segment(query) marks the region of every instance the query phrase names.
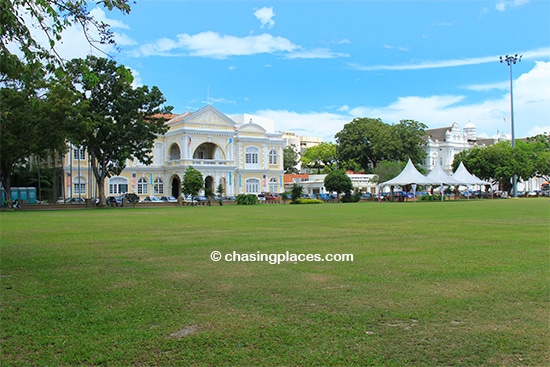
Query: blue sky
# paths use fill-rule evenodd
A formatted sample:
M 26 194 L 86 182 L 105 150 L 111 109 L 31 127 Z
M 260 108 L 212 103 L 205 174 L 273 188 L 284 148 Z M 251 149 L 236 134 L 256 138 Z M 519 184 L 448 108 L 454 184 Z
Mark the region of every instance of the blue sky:
M 510 135 L 509 66 L 499 63 L 499 56 L 517 53 L 523 55 L 521 62 L 513 66 L 515 123 L 516 138 L 550 131 L 550 2 L 545 0 L 375 1 L 284 1 L 228 1 L 138 0 L 129 15 L 95 9 L 92 14 L 112 25 L 121 51 L 105 48 L 118 62 L 132 69 L 139 84 L 159 87 L 176 113 L 196 110 L 210 103 L 228 116 L 246 113 L 275 119 L 276 130 L 321 137 L 328 141 L 355 117 L 380 118 L 389 124 L 404 119 L 418 120 L 432 128 L 448 126 L 455 122 L 463 126 L 470 121 L 477 125 L 478 136 L 489 137 L 499 132 Z M 60 48 L 64 57 L 83 57 L 91 51 L 75 32 L 68 31 Z

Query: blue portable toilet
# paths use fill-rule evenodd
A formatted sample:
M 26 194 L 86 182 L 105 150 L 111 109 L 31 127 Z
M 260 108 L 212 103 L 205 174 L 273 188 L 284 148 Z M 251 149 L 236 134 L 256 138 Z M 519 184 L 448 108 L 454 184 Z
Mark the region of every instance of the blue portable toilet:
M 10 191 L 10 197 L 12 202 L 16 200 L 19 200 L 19 188 L 15 187 L 12 187 Z
M 34 187 L 27 187 L 27 196 L 29 204 L 36 204 L 37 200 L 36 193 L 36 188 Z
M 19 199 L 21 203 L 27 203 L 28 201 L 27 188 L 25 187 L 20 187 L 19 190 Z
M 1 198 L 0 207 L 3 208 L 4 208 L 6 199 L 6 194 L 4 189 L 2 188 L 4 187 L 0 187 L 1 194 Z

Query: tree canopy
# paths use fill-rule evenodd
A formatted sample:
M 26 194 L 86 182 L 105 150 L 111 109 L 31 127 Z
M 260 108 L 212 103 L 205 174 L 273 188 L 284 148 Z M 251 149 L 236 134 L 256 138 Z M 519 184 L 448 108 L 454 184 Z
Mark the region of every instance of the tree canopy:
M 406 161 L 410 158 L 415 163 L 422 163 L 425 156 L 424 148 L 425 142 L 423 138 L 426 125 L 413 120 L 401 120 L 399 124 L 391 125 L 384 123 L 381 119 L 365 118 L 357 118 L 345 125 L 343 129 L 335 135 L 338 146 L 338 160 L 358 162 L 364 171 L 371 172 L 381 160 L 398 161 Z
M 509 141 L 503 141 L 496 144 L 485 147 L 475 147 L 469 150 L 462 151 L 455 156 L 453 163 L 453 170 L 455 170 L 462 161 L 470 172 L 483 179 L 499 183 L 502 190 L 508 191 L 512 188 L 511 179 L 515 173 L 520 180 L 527 180 L 535 176 L 542 177 L 546 179 L 550 178 L 550 142 L 545 135 L 535 137 L 530 138 L 526 141 L 518 140 L 514 150 Z
M 23 66 L 29 78 L 17 81 L 9 79 L 4 82 L 5 87 L 0 88 L 0 170 L 2 185 L 8 193 L 10 189 L 10 177 L 15 166 L 23 163 L 34 155 L 38 156 L 43 155 L 48 151 L 58 150 L 63 152 L 67 149 L 65 143 L 67 137 L 75 134 L 82 126 L 82 120 L 76 111 L 79 105 L 76 94 L 70 88 L 64 79 L 56 78 L 54 73 L 46 76 L 38 64 L 28 64 Z
M 182 181 L 182 193 L 187 196 L 191 195 L 192 197 L 197 195 L 204 187 L 204 182 L 202 174 L 198 170 L 191 166 L 189 166 L 185 171 Z
M 308 148 L 303 152 L 301 159 L 302 164 L 308 168 L 316 169 L 319 174 L 323 168 L 329 168 L 333 165 L 337 163 L 336 148 L 336 144 L 329 142 L 323 142 L 319 144 Z
M 298 169 L 296 167 L 298 163 L 299 155 L 294 144 L 292 144 L 284 148 L 283 153 L 283 168 L 285 173 L 289 174 L 294 173 L 298 173 Z
M 330 192 L 336 192 L 339 194 L 349 194 L 353 189 L 353 185 L 351 180 L 349 176 L 342 170 L 335 170 L 326 175 L 324 181 L 324 185 L 326 190 Z
M 132 85 L 133 77 L 130 70 L 111 60 L 90 56 L 85 59 L 74 59 L 65 66 L 72 79 L 74 87 L 82 102 L 78 112 L 86 120 L 86 125 L 78 138 L 72 139 L 75 144 L 86 147 L 91 158 L 91 167 L 97 182 L 101 202 L 103 202 L 105 178 L 117 175 L 125 168 L 127 160 L 136 159 L 147 165 L 151 163 L 151 152 L 154 141 L 158 135 L 168 131 L 162 117 L 158 117 L 160 113 L 169 111 L 172 107 L 163 107 L 164 97 L 158 88 L 145 86 L 134 88 Z
M 5 77 L 14 78 L 23 77 L 24 64 L 42 61 L 53 64 L 61 62 L 61 57 L 57 54 L 55 46 L 62 38 L 62 31 L 73 25 L 79 25 L 88 41 L 92 46 L 97 43 L 107 43 L 114 44 L 113 34 L 107 24 L 92 17 L 89 8 L 90 2 L 84 1 L 60 0 L 0 0 L 0 7 L 0 72 L 2 82 Z M 130 13 L 130 0 L 95 0 L 96 4 L 101 5 L 108 10 L 118 9 L 124 13 Z M 36 32 L 42 32 L 48 41 L 46 45 L 39 44 L 32 35 L 31 27 Z M 22 59 L 13 52 L 14 47 L 22 54 Z

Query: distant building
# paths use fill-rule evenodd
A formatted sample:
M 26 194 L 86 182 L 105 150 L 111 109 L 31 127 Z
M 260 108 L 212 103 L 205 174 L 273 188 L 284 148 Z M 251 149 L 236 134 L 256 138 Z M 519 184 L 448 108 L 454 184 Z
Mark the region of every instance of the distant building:
M 290 191 L 293 184 L 298 184 L 303 187 L 305 194 L 319 194 L 328 193 L 324 186 L 324 181 L 327 174 L 305 174 L 284 174 L 285 191 Z M 378 176 L 374 174 L 368 174 L 352 172 L 345 172 L 351 179 L 354 191 L 365 193 L 367 192 L 372 194 L 376 194 L 378 189 Z
M 189 112 L 179 115 L 168 115 L 168 131 L 156 139 L 153 148 L 153 163 L 148 166 L 136 160 L 128 161 L 126 167 L 120 175 L 107 178 L 105 184 L 105 197 L 133 192 L 142 198 L 149 196 L 180 196 L 182 179 L 186 169 L 191 165 L 201 172 L 205 180 L 205 186 L 216 192 L 218 185 L 223 187 L 225 195 L 231 196 L 243 193 L 283 192 L 283 151 L 285 144 L 281 134 L 270 131 L 254 122 L 257 118 L 243 115 L 248 121 L 235 121 L 210 105 L 195 112 Z M 68 197 L 80 196 L 84 198 L 98 196 L 94 179 L 89 170 L 89 157 L 85 150 L 70 146 L 68 152 L 63 158 L 63 196 Z
M 426 152 L 426 159 L 422 167 L 431 172 L 437 160 L 441 166 L 448 174 L 452 172 L 452 165 L 455 155 L 462 151 L 470 149 L 475 146 L 485 146 L 492 145 L 507 138 L 503 135 L 498 135 L 494 138 L 486 139 L 477 139 L 476 126 L 469 121 L 461 131 L 459 124 L 455 122 L 449 127 L 429 129 L 425 130 L 426 134 L 424 138 L 426 142 L 425 150 Z

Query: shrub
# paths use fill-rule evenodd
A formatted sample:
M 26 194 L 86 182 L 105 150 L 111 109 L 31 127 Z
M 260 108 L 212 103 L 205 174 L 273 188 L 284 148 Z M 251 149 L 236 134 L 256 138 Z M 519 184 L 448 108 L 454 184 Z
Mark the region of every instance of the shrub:
M 344 194 L 341 199 L 341 201 L 345 203 L 350 202 L 356 202 L 360 201 L 361 197 L 360 194 Z
M 299 198 L 293 203 L 296 204 L 321 204 L 324 202 L 321 200 L 317 199 Z
M 259 204 L 259 202 L 257 196 L 253 194 L 239 194 L 236 198 L 236 203 L 239 205 L 255 205 Z

